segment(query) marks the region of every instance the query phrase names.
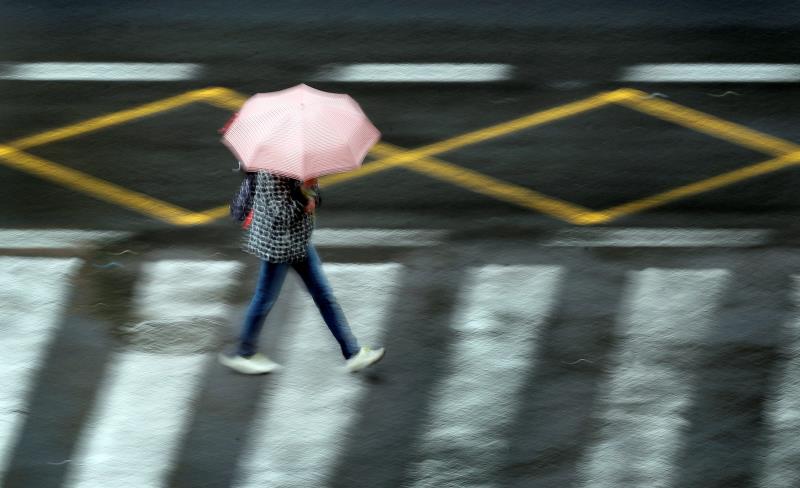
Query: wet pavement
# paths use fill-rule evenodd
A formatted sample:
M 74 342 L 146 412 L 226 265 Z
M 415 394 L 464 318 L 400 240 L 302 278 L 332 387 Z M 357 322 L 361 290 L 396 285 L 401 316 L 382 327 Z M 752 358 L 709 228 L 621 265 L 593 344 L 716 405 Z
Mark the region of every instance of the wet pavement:
M 0 401 L 7 430 L 0 430 L 0 484 L 7 486 L 248 486 L 793 487 L 800 481 L 797 414 L 800 338 L 797 334 L 798 169 L 792 156 L 800 139 L 800 87 L 795 83 L 638 83 L 618 81 L 624 67 L 642 63 L 692 62 L 793 63 L 800 40 L 790 2 L 777 2 L 769 9 L 715 5 L 625 8 L 615 3 L 571 9 L 515 5 L 517 14 L 486 5 L 472 10 L 418 5 L 415 16 L 382 3 L 348 5 L 362 14 L 328 13 L 314 3 L 246 15 L 202 1 L 190 12 L 171 4 L 155 9 L 112 8 L 93 2 L 67 8 L 11 2 L 0 36 L 0 61 L 192 62 L 204 66 L 197 80 L 173 82 L 0 81 L 0 228 L 31 230 L 73 229 L 127 231 L 119 240 L 53 249 L 15 244 L 0 247 L 0 308 L 8 318 L 0 343 L 17 355 L 0 373 L 15 389 Z M 379 164 L 399 151 L 434 148 L 418 162 L 324 185 L 318 230 L 354 232 L 342 242 L 318 232 L 320 253 L 357 335 L 388 347 L 387 358 L 367 375 L 348 376 L 309 299 L 292 279 L 266 326 L 263 349 L 288 367 L 278 375 L 254 378 L 233 375 L 215 362 L 215 352 L 230 347 L 248 303 L 259 263 L 238 250 L 239 231 L 223 211 L 240 178 L 217 134 L 240 98 L 301 83 L 353 95 L 384 136 L 364 165 Z M 509 63 L 513 77 L 493 83 L 345 83 L 313 80 L 326 66 L 366 62 L 448 62 Z M 363 229 L 410 230 L 408 242 L 372 242 Z M 437 152 L 437 145 L 502 127 L 493 135 Z M 210 87 L 219 95 L 170 106 L 168 101 Z M 551 120 L 512 130 L 501 123 L 555 113 Z M 568 108 L 610 94 L 623 97 L 573 114 Z M 120 122 L 120 112 L 153 106 Z

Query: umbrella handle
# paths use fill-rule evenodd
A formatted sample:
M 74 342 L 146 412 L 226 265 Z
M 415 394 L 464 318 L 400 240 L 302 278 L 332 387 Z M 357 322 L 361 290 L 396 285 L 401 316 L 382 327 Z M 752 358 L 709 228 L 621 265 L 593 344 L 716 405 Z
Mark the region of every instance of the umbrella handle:
M 218 129 L 219 133 L 224 135 L 235 121 L 238 117 L 239 113 L 238 111 L 232 115 L 222 128 Z

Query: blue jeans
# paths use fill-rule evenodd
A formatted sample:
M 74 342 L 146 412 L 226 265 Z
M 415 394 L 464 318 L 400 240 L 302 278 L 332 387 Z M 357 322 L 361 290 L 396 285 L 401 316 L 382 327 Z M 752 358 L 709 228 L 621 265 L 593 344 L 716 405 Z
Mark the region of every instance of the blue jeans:
M 347 359 L 357 353 L 360 347 L 352 333 L 342 310 L 335 298 L 323 271 L 321 261 L 314 247 L 309 245 L 306 260 L 290 263 L 271 263 L 263 260 L 255 293 L 248 310 L 242 329 L 237 354 L 246 357 L 252 356 L 256 352 L 258 338 L 265 320 L 278 297 L 288 271 L 291 266 L 299 275 L 307 288 L 327 325 L 339 344 L 343 355 Z

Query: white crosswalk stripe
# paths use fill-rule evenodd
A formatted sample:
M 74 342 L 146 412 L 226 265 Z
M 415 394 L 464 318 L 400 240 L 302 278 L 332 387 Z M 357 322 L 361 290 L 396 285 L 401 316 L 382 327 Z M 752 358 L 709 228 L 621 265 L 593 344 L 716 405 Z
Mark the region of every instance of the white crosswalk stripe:
M 445 486 L 478 486 L 486 471 L 500 465 L 508 446 L 504 436 L 515 407 L 513 400 L 518 397 L 518 390 L 529 369 L 535 364 L 538 345 L 538 337 L 551 309 L 562 273 L 561 268 L 548 266 L 489 266 L 472 270 L 457 308 L 458 312 L 451 325 L 455 335 L 446 378 L 437 389 L 429 421 L 422 430 L 425 434 L 419 447 L 419 456 L 426 460 L 415 466 L 412 487 L 429 488 Z
M 85 488 L 111 486 L 164 487 L 164 479 L 172 463 L 189 418 L 187 414 L 203 372 L 202 365 L 209 355 L 199 354 L 169 356 L 151 352 L 123 351 L 113 354 L 94 409 L 77 445 L 76 454 L 71 463 L 66 486 Z M 161 261 L 145 265 L 135 296 L 139 318 L 144 320 L 157 319 L 162 320 L 226 316 L 226 305 L 221 299 L 236 279 L 236 271 L 241 265 L 237 262 Z
M 681 364 L 692 366 L 697 356 L 696 342 L 703 338 L 713 323 L 714 309 L 724 289 L 727 274 L 725 270 L 705 270 L 701 271 L 649 269 L 633 274 L 619 320 L 618 333 L 621 343 L 604 397 L 604 410 L 600 415 L 601 432 L 597 443 L 590 448 L 583 472 L 586 488 L 624 487 L 659 488 L 671 486 L 674 458 L 682 443 L 681 434 L 685 424 L 684 415 L 692 400 L 691 379 Z
M 0 364 L 0 480 L 7 468 L 8 462 L 25 418 L 24 412 L 27 400 L 34 386 L 33 381 L 38 370 L 45 360 L 47 349 L 57 329 L 63 308 L 67 302 L 69 280 L 83 263 L 77 258 L 64 259 L 15 257 L 0 257 L 0 305 L 2 312 L 0 323 L 0 349 L 3 358 Z
M 765 488 L 796 488 L 800 479 L 800 423 L 800 316 L 786 325 L 785 351 L 788 361 L 775 393 L 766 408 L 766 421 L 771 431 L 769 449 L 764 466 L 760 487 Z M 800 310 L 800 276 L 795 276 L 793 297 L 796 308 Z
M 163 479 L 173 460 L 174 451 L 187 420 L 186 409 L 194 395 L 201 371 L 204 355 L 178 356 L 172 357 L 143 352 L 124 352 L 116 355 L 102 387 L 102 392 L 71 465 L 71 472 L 67 487 L 107 487 L 110 479 L 115 486 L 163 487 Z
M 338 446 L 355 418 L 360 400 L 367 387 L 357 375 L 349 375 L 343 370 L 344 362 L 337 344 L 327 329 L 310 297 L 295 288 L 294 311 L 298 319 L 286 338 L 291 344 L 285 370 L 280 372 L 275 397 L 260 402 L 264 407 L 254 425 L 236 487 L 300 487 L 323 486 L 339 454 Z M 354 333 L 362 345 L 382 342 L 383 333 L 388 325 L 387 311 L 398 287 L 401 265 L 389 263 L 373 265 L 333 264 L 324 265 L 329 281 Z
M 93 247 L 97 245 L 129 238 L 130 233 L 117 231 L 90 231 L 71 229 L 12 229 L 0 228 L 0 249 L 60 249 Z
M 513 426 L 525 381 L 537 367 L 542 332 L 562 291 L 560 287 L 568 267 L 487 265 L 469 269 L 459 291 L 450 325 L 451 338 L 441 374 L 432 385 L 430 405 L 421 421 L 405 486 L 420 488 L 444 486 L 493 486 L 486 475 L 502 467 L 513 437 Z M 716 310 L 728 288 L 730 273 L 726 270 L 648 269 L 629 273 L 618 316 L 607 381 L 599 385 L 599 402 L 593 415 L 598 429 L 577 466 L 582 487 L 675 487 L 676 461 L 683 446 L 688 410 L 696 399 L 692 386 L 703 349 L 697 347 L 717 323 Z M 275 375 L 256 409 L 236 470 L 234 486 L 245 488 L 260 486 L 293 487 L 326 486 L 343 454 L 341 449 L 357 421 L 370 385 L 361 375 L 347 374 L 337 345 L 298 279 L 287 281 L 290 324 L 278 344 L 285 353 L 285 369 Z M 146 351 L 137 344 L 111 354 L 95 400 L 65 468 L 64 486 L 84 488 L 106 486 L 164 487 L 178 457 L 210 357 L 209 353 Z M 0 351 L 0 478 L 7 469 L 25 422 L 24 413 L 39 369 L 61 321 L 74 275 L 83 262 L 76 258 L 0 257 Z M 131 305 L 139 321 L 176 321 L 205 318 L 227 319 L 231 312 L 225 298 L 243 264 L 237 261 L 160 261 L 143 264 Z M 800 476 L 800 379 L 800 321 L 786 323 L 787 340 L 764 415 L 768 432 L 760 488 L 794 488 Z M 391 314 L 405 269 L 400 263 L 325 265 L 326 272 L 357 337 L 365 344 L 390 343 Z M 795 276 L 794 300 L 800 310 L 800 276 Z

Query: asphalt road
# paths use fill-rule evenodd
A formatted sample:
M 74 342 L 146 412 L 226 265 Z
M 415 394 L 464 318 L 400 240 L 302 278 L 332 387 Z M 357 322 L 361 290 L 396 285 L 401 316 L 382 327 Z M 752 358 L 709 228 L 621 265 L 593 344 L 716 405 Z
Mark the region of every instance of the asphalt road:
M 616 78 L 623 67 L 646 62 L 791 62 L 799 40 L 792 31 L 754 27 L 679 28 L 638 26 L 619 30 L 602 30 L 415 24 L 318 28 L 312 24 L 261 29 L 182 24 L 174 26 L 132 22 L 101 24 L 86 35 L 69 22 L 44 29 L 45 46 L 36 35 L 7 35 L 0 56 L 7 61 L 79 60 L 83 61 L 200 62 L 206 67 L 200 79 L 189 82 L 133 83 L 3 81 L 3 117 L 0 123 L 5 140 L 9 141 L 209 86 L 227 87 L 245 95 L 284 88 L 304 81 L 322 89 L 352 93 L 382 132 L 384 142 L 411 149 L 616 89 L 633 88 L 666 96 L 669 101 L 793 142 L 798 138 L 796 84 L 666 84 L 619 82 Z M 598 211 L 766 160 L 769 156 L 620 106 L 609 106 L 438 155 L 443 160 Z M 29 148 L 31 154 L 196 211 L 224 204 L 237 181 L 230 154 L 219 144 L 216 130 L 228 118 L 229 111 L 196 103 L 102 130 Z M 467 191 L 460 187 L 399 169 L 332 188 L 320 224 L 364 226 L 363 217 L 374 226 L 379 215 L 387 228 L 422 223 L 416 216 L 423 210 L 434 227 L 508 217 L 511 226 L 556 223 L 536 212 Z M 797 172 L 791 168 L 687 198 L 614 222 L 620 225 L 761 225 L 763 221 L 789 223 L 797 204 L 793 189 Z M 5 222 L 14 226 L 76 226 L 92 228 L 151 228 L 159 223 L 3 166 Z M 496 83 L 451 84 L 314 82 L 309 80 L 331 63 L 379 62 L 488 62 L 513 64 L 517 69 L 512 79 Z
M 555 214 L 474 190 L 437 174 L 398 168 L 326 187 L 317 225 L 322 229 L 442 229 L 447 235 L 436 246 L 321 246 L 359 330 L 388 346 L 389 356 L 374 372 L 350 381 L 329 366 L 336 363 L 322 351 L 297 349 L 288 323 L 309 310 L 296 291 L 288 291 L 266 328 L 265 350 L 303 374 L 257 378 L 234 377 L 215 363 L 213 353 L 233 337 L 251 291 L 257 263 L 237 250 L 238 230 L 224 217 L 199 226 L 178 226 L 20 170 L 1 159 L 0 228 L 122 230 L 133 235 L 104 247 L 66 252 L 21 248 L 0 250 L 5 266 L 38 267 L 28 257 L 81 258 L 75 277 L 56 279 L 47 262 L 42 275 L 25 273 L 0 306 L 17 318 L 18 298 L 45 292 L 48 276 L 68 289 L 40 319 L 54 320 L 52 342 L 39 350 L 5 468 L 0 461 L 0 485 L 12 487 L 89 486 L 108 460 L 86 457 L 116 435 L 87 441 L 87 426 L 114 433 L 114 411 L 104 417 L 95 406 L 118 394 L 133 424 L 120 427 L 120 439 L 147 428 L 146 407 L 124 394 L 125 351 L 131 346 L 121 328 L 139 317 L 147 264 L 181 258 L 201 263 L 234 262 L 242 266 L 231 289 L 212 288 L 209 301 L 229 304 L 216 318 L 223 323 L 186 370 L 187 398 L 173 400 L 185 426 L 171 438 L 172 423 L 159 432 L 175 445 L 170 458 L 151 457 L 156 486 L 232 486 L 263 466 L 248 453 L 264 449 L 297 478 L 273 479 L 275 486 L 557 486 L 794 487 L 800 455 L 790 441 L 799 427 L 777 414 L 790 415 L 800 388 L 789 374 L 797 367 L 796 311 L 798 172 L 796 165 L 624 214 L 586 229 L 761 229 L 771 238 L 750 246 L 549 246 L 546 242 L 577 226 Z M 794 63 L 800 46 L 799 13 L 792 3 L 649 2 L 568 5 L 509 1 L 466 8 L 459 2 L 415 2 L 401 9 L 391 2 L 348 2 L 335 10 L 318 3 L 276 5 L 166 2 L 134 8 L 95 2 L 5 2 L 0 28 L 0 61 L 190 62 L 205 66 L 199 78 L 180 82 L 50 82 L 0 80 L 1 144 L 203 88 L 220 86 L 247 95 L 307 82 L 320 89 L 351 93 L 382 132 L 383 142 L 409 150 L 611 91 L 632 87 L 675 109 L 685 107 L 791 143 L 800 143 L 800 87 L 795 83 L 638 83 L 618 81 L 621 70 L 634 64 L 679 62 Z M 436 159 L 593 211 L 616 208 L 771 159 L 776 156 L 615 103 L 436 155 Z M 226 205 L 240 178 L 216 133 L 231 111 L 198 102 L 92 132 L 23 149 L 26 153 L 194 212 Z M 514 77 L 493 83 L 342 83 L 310 80 L 332 63 L 464 62 L 512 64 Z M 475 289 L 488 297 L 485 334 L 471 334 L 461 326 L 472 318 Z M 253 436 L 268 439 L 274 428 L 287 454 L 252 445 Z M 327 414 L 295 399 L 318 391 Z M 375 281 L 347 280 L 353 262 Z M 149 393 L 170 398 L 169 375 Z M 305 446 L 299 433 L 306 417 L 314 431 Z M 383 267 L 397 262 L 403 270 L 391 280 Z M 382 280 L 396 284 L 380 302 Z M 486 275 L 485 283 L 470 281 L 473 268 Z M 317 459 L 320 472 L 297 468 Z M 450 398 L 464 393 L 464 412 Z M 524 266 L 520 277 L 502 266 Z M 80 484 L 77 465 L 87 466 Z

